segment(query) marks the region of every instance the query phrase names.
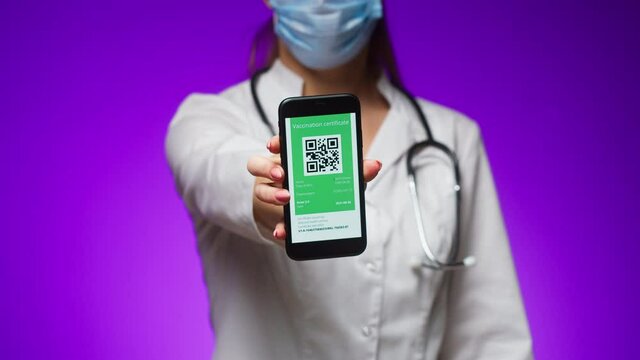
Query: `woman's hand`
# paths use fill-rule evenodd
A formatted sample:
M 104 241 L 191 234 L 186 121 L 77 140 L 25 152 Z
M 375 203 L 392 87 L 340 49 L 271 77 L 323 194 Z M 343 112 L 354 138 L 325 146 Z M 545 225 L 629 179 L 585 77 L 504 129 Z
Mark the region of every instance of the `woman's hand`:
M 254 156 L 250 158 L 247 164 L 247 168 L 250 173 L 256 177 L 253 194 L 253 214 L 257 223 L 269 229 L 273 229 L 273 239 L 282 246 L 286 236 L 284 223 L 283 206 L 290 201 L 290 195 L 288 191 L 282 188 L 282 183 L 285 176 L 284 170 L 280 164 L 280 145 L 278 136 L 274 136 L 267 142 L 267 147 L 273 155 L 269 158 L 258 156 Z M 365 182 L 369 182 L 376 177 L 382 166 L 380 162 L 376 160 L 364 160 L 363 168 L 363 173 Z

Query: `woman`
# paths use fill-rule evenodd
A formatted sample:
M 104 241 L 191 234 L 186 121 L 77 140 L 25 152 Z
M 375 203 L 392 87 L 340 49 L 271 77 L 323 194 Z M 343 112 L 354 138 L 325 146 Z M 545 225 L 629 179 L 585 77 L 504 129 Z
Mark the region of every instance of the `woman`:
M 277 128 L 277 107 L 282 99 L 292 96 L 346 92 L 358 95 L 362 108 L 363 151 L 369 159 L 363 165 L 367 182 L 366 201 L 368 245 L 364 253 L 356 257 L 298 262 L 289 259 L 281 247 L 285 236 L 282 207 L 289 199 L 289 193 L 281 187 L 284 172 L 279 163 L 279 141 L 263 123 L 252 98 L 249 80 L 216 95 L 191 95 L 184 101 L 171 123 L 167 137 L 167 155 L 179 189 L 194 222 L 208 290 L 216 342 L 215 359 L 503 359 L 523 359 L 532 358 L 530 336 L 489 165 L 477 125 L 462 115 L 439 105 L 420 99 L 418 104 L 429 120 L 433 136 L 457 153 L 462 179 L 460 254 L 473 254 L 478 261 L 474 267 L 452 271 L 440 271 L 421 266 L 424 256 L 411 203 L 405 162 L 410 145 L 425 139 L 426 133 L 409 101 L 391 82 L 399 83 L 382 16 L 381 0 L 324 1 L 270 0 L 278 42 L 271 68 L 257 81 L 256 93 L 271 127 Z M 412 162 L 418 173 L 418 187 L 429 243 L 442 259 L 451 247 L 455 223 L 453 193 L 440 185 L 451 180 L 450 164 L 424 150 Z

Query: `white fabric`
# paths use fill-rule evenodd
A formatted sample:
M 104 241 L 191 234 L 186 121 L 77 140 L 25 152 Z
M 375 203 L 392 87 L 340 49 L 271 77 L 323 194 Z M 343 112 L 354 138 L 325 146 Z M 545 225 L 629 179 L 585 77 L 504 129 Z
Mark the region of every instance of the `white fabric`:
M 419 100 L 437 140 L 445 143 L 459 155 L 462 180 L 461 255 L 472 254 L 478 263 L 470 269 L 444 273 L 417 266 L 423 258 L 410 199 L 405 165 L 406 151 L 413 143 L 425 138 L 425 133 L 408 101 L 383 75 L 377 85 L 392 107 L 364 157 L 383 161 L 382 171 L 365 191 L 368 245 L 364 253 L 356 257 L 298 262 L 289 259 L 283 249 L 270 241 L 270 229 L 258 229 L 252 215 L 252 188 L 254 179 L 246 170 L 247 159 L 253 154 L 269 155 L 264 145 L 271 134 L 261 122 L 252 100 L 248 80 L 217 95 L 192 94 L 183 102 L 169 127 L 166 143 L 167 156 L 181 195 L 193 219 L 209 295 L 211 317 L 216 339 L 214 359 L 500 359 L 532 359 L 531 339 L 490 168 L 477 125 L 461 114 L 431 102 Z M 415 159 L 419 175 L 418 184 L 429 242 L 442 259 L 447 255 L 453 223 L 453 193 L 442 189 L 451 175 L 439 156 L 424 152 Z M 258 92 L 270 122 L 277 130 L 277 109 L 281 99 L 302 94 L 303 80 L 277 60 L 273 67 L 259 80 Z

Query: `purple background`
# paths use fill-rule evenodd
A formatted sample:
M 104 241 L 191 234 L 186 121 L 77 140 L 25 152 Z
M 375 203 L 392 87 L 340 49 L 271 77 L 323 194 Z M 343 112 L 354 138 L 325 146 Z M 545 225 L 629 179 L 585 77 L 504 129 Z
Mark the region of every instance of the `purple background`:
M 190 222 L 176 193 L 163 153 L 165 129 L 180 102 L 190 91 L 216 92 L 245 78 L 250 38 L 269 13 L 260 0 L 192 1 L 37 2 L 21 0 L 0 3 L 0 99 L 2 119 L 0 154 L 2 162 L 0 236 L 0 357 L 4 359 L 207 359 L 215 345 L 209 327 L 207 301 Z M 633 340 L 639 320 L 637 204 L 640 200 L 638 103 L 639 99 L 640 30 L 639 7 L 632 1 L 424 1 L 390 0 L 387 15 L 405 82 L 414 93 L 462 111 L 480 122 L 498 184 L 538 359 L 640 358 L 640 350 Z

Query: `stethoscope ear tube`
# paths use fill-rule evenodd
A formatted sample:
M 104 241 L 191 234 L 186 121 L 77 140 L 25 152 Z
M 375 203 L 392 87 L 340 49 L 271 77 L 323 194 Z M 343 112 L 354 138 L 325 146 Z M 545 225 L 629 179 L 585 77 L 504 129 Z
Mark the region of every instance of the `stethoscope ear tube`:
M 460 243 L 459 237 L 461 192 L 460 179 L 460 174 L 457 156 L 454 152 L 445 145 L 432 139 L 429 139 L 416 143 L 410 147 L 407 153 L 406 164 L 407 172 L 409 179 L 409 188 L 411 195 L 412 204 L 421 245 L 426 256 L 426 260 L 422 261 L 420 266 L 436 270 L 453 270 L 472 266 L 477 262 L 473 256 L 469 256 L 460 261 L 453 261 L 457 256 Z M 455 224 L 451 250 L 448 261 L 444 262 L 438 260 L 428 244 L 424 227 L 422 213 L 419 202 L 418 193 L 416 186 L 416 174 L 413 166 L 412 161 L 417 152 L 429 147 L 432 147 L 439 150 L 444 153 L 451 162 L 454 173 L 454 182 L 453 189 L 455 193 L 455 199 L 456 203 L 455 212 Z
M 254 73 L 250 80 L 250 89 L 254 104 L 259 115 L 262 121 L 269 129 L 272 135 L 276 135 L 276 131 L 270 122 L 269 122 L 265 112 L 259 99 L 257 92 L 257 84 L 259 77 L 267 71 L 270 67 L 266 67 L 259 70 Z
M 420 264 L 421 266 L 435 270 L 453 270 L 473 266 L 476 261 L 473 256 L 469 256 L 460 261 L 449 261 L 445 262 L 439 261 L 431 249 L 426 239 L 426 233 L 424 228 L 422 212 L 420 207 L 416 185 L 415 174 L 412 167 L 409 176 L 409 187 L 414 215 L 417 226 L 419 239 L 423 250 L 426 256 L 426 260 L 423 260 Z M 452 255 L 456 251 L 459 244 L 458 229 L 456 229 L 452 241 Z M 457 183 L 454 187 L 454 191 L 457 193 L 461 190 Z M 456 213 L 456 228 L 459 223 L 459 219 Z M 412 161 L 408 158 L 407 162 Z M 459 212 L 457 208 L 455 212 Z

